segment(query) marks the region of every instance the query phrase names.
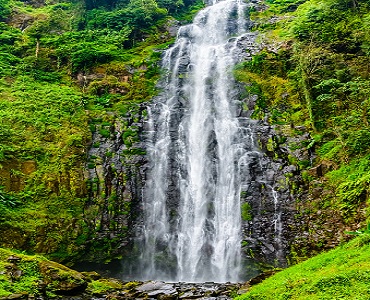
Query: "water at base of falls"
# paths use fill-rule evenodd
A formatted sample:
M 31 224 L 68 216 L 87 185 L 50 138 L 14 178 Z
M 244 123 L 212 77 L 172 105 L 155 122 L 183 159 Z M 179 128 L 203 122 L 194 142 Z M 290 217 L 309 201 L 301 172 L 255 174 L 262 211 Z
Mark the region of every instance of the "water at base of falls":
M 237 117 L 237 94 L 231 71 L 240 58 L 239 40 L 246 32 L 246 4 L 239 0 L 224 0 L 212 4 L 198 13 L 192 24 L 180 28 L 176 43 L 166 51 L 163 60 L 163 68 L 167 73 L 160 86 L 163 90 L 149 108 L 147 152 L 150 164 L 145 191 L 144 212 L 142 239 L 138 244 L 141 252 L 139 268 L 141 279 L 192 282 L 236 282 L 240 281 L 241 257 L 241 222 L 240 203 L 241 179 L 239 174 L 240 162 L 244 154 L 245 133 L 240 127 Z

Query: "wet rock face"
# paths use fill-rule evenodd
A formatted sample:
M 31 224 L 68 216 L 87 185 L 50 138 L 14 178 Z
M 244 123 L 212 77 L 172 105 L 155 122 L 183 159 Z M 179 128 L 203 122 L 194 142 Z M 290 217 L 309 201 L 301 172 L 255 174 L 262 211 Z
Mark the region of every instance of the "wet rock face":
M 172 37 L 176 37 L 178 31 L 180 27 L 180 22 L 174 19 L 169 19 L 166 24 L 165 27 L 165 31 Z
M 243 250 L 245 263 L 245 269 L 250 269 L 254 262 L 273 266 L 286 267 L 291 242 L 294 238 L 291 228 L 295 223 L 294 215 L 296 214 L 295 197 L 292 192 L 292 185 L 299 185 L 301 181 L 300 172 L 296 165 L 289 161 L 290 156 L 297 157 L 301 160 L 310 160 L 310 153 L 306 150 L 301 150 L 305 153 L 293 153 L 287 145 L 292 142 L 299 143 L 309 137 L 305 136 L 290 138 L 283 134 L 279 133 L 279 129 L 269 124 L 267 116 L 264 120 L 253 120 L 253 112 L 259 96 L 249 95 L 237 105 L 237 112 L 240 128 L 244 136 L 239 143 L 245 154 L 239 159 L 239 168 L 241 184 L 241 202 Z M 257 36 L 254 32 L 246 35 L 238 41 L 239 48 L 244 50 L 237 54 L 244 60 L 248 60 L 259 51 L 262 46 L 255 42 Z M 239 98 L 243 95 L 244 87 L 236 85 L 234 98 Z M 250 274 L 245 274 L 248 279 Z
M 267 121 L 261 120 L 248 121 L 254 123 L 251 127 L 256 151 L 251 151 L 248 155 L 242 175 L 244 179 L 242 183 L 241 202 L 243 226 L 243 247 L 246 257 L 264 264 L 281 267 L 287 266 L 287 258 L 290 254 L 289 250 L 293 241 L 296 237 L 297 222 L 295 217 L 297 213 L 296 206 L 296 199 L 300 197 L 297 192 L 302 183 L 299 167 L 291 161 L 293 156 L 297 160 L 310 162 L 313 158 L 313 154 L 303 146 L 293 151 L 289 145 L 298 145 L 310 139 L 303 127 L 301 130 L 302 134 L 292 137 L 282 134 L 279 127 L 269 125 Z M 244 118 L 248 119 L 252 115 L 257 96 L 252 95 L 245 99 L 245 106 L 248 110 L 240 110 L 240 118 L 242 123 Z
M 131 252 L 131 241 L 142 225 L 142 204 L 147 164 L 144 148 L 145 129 L 143 112 L 146 105 L 142 105 L 135 113 L 130 113 L 125 117 L 111 115 L 109 122 L 92 122 L 92 144 L 88 153 L 85 176 L 88 182 L 88 191 L 89 195 L 84 214 L 89 230 L 89 245 L 94 257 L 102 259 Z M 271 265 L 286 266 L 289 246 L 294 236 L 289 229 L 294 225 L 295 203 L 295 196 L 291 194 L 291 184 L 299 184 L 300 173 L 296 166 L 289 162 L 289 157 L 292 153 L 275 129 L 265 121 L 250 120 L 257 100 L 257 96 L 251 95 L 239 103 L 238 114 L 242 130 L 252 130 L 255 146 L 246 146 L 250 152 L 242 172 L 242 189 L 241 193 L 243 249 L 247 263 L 250 259 Z M 255 41 L 256 33 L 244 34 L 238 41 L 240 60 L 247 60 L 261 48 Z M 169 208 L 175 210 L 178 205 L 179 191 L 175 182 L 176 177 L 172 175 L 169 179 Z M 183 115 L 187 100 L 179 95 L 179 101 L 170 122 L 179 122 Z M 186 75 L 191 66 L 185 56 L 179 63 L 179 70 Z M 236 98 L 243 93 L 243 87 L 236 85 L 235 94 Z M 309 160 L 311 154 L 307 152 L 293 154 Z M 175 155 L 170 153 L 170 163 L 176 167 Z M 179 34 L 185 36 L 189 34 L 186 26 Z M 171 131 L 171 139 L 176 139 L 177 131 Z M 216 145 L 210 145 L 210 152 Z M 308 137 L 298 137 L 298 141 Z M 246 144 L 250 141 L 239 141 Z M 170 128 L 176 128 L 175 124 Z
M 88 153 L 88 157 L 85 174 L 88 187 L 88 200 L 85 207 L 84 215 L 85 221 L 89 228 L 90 236 L 88 243 L 94 259 L 103 260 L 109 257 L 113 257 L 130 251 L 130 239 L 137 216 L 137 206 L 142 200 L 142 191 L 145 179 L 145 167 L 146 161 L 143 146 L 139 141 L 142 133 L 142 123 L 144 106 L 139 106 L 134 112 L 128 113 L 126 117 L 122 117 L 112 114 L 108 116 L 108 121 L 92 120 L 90 126 L 92 130 L 92 143 Z
M 287 240 L 285 236 L 286 230 L 286 222 L 290 212 L 289 208 L 291 200 L 290 196 L 288 183 L 284 174 L 290 166 L 282 159 L 275 160 L 269 157 L 269 152 L 264 149 L 267 142 L 273 139 L 275 134 L 272 128 L 268 125 L 258 121 L 254 128 L 254 134 L 263 152 L 260 156 L 251 157 L 249 161 L 249 177 L 247 182 L 243 182 L 244 188 L 241 195 L 243 225 L 244 249 L 248 256 L 252 257 L 258 261 L 272 265 L 283 266 L 286 264 L 286 260 Z

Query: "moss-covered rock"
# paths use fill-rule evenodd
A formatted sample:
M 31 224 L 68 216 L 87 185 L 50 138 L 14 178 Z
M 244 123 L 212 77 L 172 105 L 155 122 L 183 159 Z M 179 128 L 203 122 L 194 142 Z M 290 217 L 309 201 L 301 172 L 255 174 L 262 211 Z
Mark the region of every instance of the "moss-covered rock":
M 117 279 L 101 278 L 101 275 L 95 272 L 78 272 L 63 265 L 49 260 L 44 257 L 36 255 L 27 255 L 6 249 L 0 248 L 0 300 L 21 299 L 30 299 L 30 297 L 40 297 L 43 299 L 69 299 L 68 297 L 77 295 L 83 299 L 90 299 L 95 296 L 103 296 L 114 293 L 118 293 L 122 290 L 132 290 L 137 284 L 125 284 Z
M 0 248 L 0 297 L 4 297 L 4 299 L 19 299 L 13 297 L 23 297 L 27 294 L 32 295 L 51 295 L 55 294 L 64 295 L 74 295 L 84 292 L 87 286 L 87 281 L 84 275 L 80 273 L 55 262 L 48 260 L 44 257 L 27 255 L 13 252 L 9 250 Z
M 39 262 L 40 273 L 43 279 L 43 283 L 46 287 L 46 289 L 51 291 L 57 294 L 66 295 L 72 295 L 80 293 L 84 291 L 87 286 L 87 282 L 83 274 L 68 268 L 58 263 L 47 260 L 43 260 Z

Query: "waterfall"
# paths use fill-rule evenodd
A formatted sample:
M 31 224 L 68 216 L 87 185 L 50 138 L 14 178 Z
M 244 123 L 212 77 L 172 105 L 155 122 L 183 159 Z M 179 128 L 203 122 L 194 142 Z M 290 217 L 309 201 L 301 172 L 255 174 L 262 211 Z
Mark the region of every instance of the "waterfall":
M 162 66 L 166 73 L 160 85 L 161 92 L 148 109 L 148 131 L 147 152 L 150 164 L 145 193 L 141 264 L 142 279 L 193 282 L 213 281 L 218 282 L 236 282 L 240 280 L 241 252 L 241 227 L 240 196 L 241 188 L 240 159 L 244 155 L 241 144 L 245 130 L 241 130 L 237 116 L 238 102 L 232 71 L 241 56 L 240 41 L 246 32 L 246 4 L 239 0 L 225 0 L 218 2 L 216 1 L 198 13 L 192 24 L 181 27 L 175 44 L 165 52 Z

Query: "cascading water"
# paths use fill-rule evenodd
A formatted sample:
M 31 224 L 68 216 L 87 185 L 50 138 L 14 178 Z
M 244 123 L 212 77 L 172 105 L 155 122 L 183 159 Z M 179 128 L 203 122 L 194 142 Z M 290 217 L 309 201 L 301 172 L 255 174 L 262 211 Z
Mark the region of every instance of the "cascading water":
M 235 86 L 232 74 L 233 66 L 237 63 L 241 53 L 238 42 L 246 32 L 245 10 L 247 5 L 240 0 L 226 0 L 219 2 L 215 2 L 198 13 L 192 24 L 180 28 L 176 43 L 166 51 L 163 60 L 163 68 L 168 72 L 162 84 L 163 91 L 149 108 L 148 141 L 147 151 L 150 163 L 145 194 L 143 236 L 141 262 L 142 279 L 195 282 L 213 281 L 218 282 L 236 282 L 240 279 L 241 249 L 240 191 L 241 183 L 239 168 L 242 155 L 241 144 L 243 132 L 240 128 L 237 113 Z

